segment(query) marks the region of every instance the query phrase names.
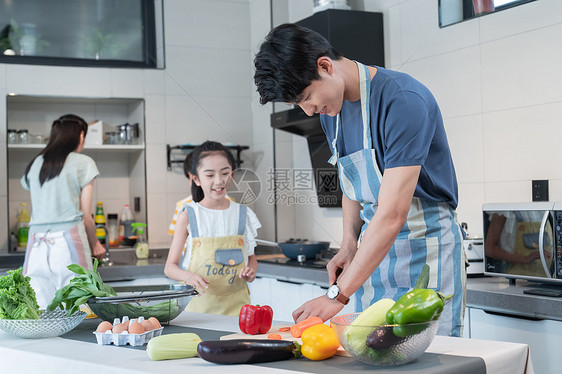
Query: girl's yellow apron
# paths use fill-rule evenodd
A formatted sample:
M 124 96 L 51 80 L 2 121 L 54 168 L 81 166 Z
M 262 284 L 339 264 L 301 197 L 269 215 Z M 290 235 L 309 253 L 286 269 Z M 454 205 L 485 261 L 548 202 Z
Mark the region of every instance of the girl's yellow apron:
M 250 302 L 249 292 L 246 282 L 238 276 L 245 266 L 244 245 L 244 235 L 246 224 L 247 207 L 240 204 L 240 210 L 237 234 L 232 236 L 212 237 L 200 237 L 197 222 L 197 218 L 193 208 L 185 203 L 184 207 L 188 216 L 192 239 L 191 259 L 187 270 L 200 275 L 210 282 L 204 295 L 193 297 L 187 307 L 185 311 L 238 316 L 242 306 Z M 183 255 L 180 263 L 183 264 Z
M 517 229 L 515 239 L 514 253 L 524 257 L 538 250 L 538 241 L 541 222 L 524 221 L 522 217 L 518 217 Z M 516 263 L 511 265 L 506 273 L 539 277 L 545 277 L 546 274 L 541 262 L 540 258 L 528 263 Z M 550 225 L 546 225 L 544 236 L 544 250 L 547 255 L 546 258 L 547 265 L 550 269 L 552 263 L 553 247 L 553 242 L 552 229 Z

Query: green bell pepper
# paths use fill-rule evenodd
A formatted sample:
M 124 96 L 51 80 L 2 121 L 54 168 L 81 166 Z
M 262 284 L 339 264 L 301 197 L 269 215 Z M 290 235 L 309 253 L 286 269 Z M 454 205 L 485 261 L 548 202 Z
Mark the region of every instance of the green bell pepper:
M 442 294 L 431 289 L 413 289 L 408 292 L 398 299 L 392 308 L 387 311 L 386 318 L 387 324 L 403 324 L 425 322 L 436 319 L 440 316 L 444 306 L 444 301 L 446 298 Z M 447 297 L 449 299 L 452 295 Z

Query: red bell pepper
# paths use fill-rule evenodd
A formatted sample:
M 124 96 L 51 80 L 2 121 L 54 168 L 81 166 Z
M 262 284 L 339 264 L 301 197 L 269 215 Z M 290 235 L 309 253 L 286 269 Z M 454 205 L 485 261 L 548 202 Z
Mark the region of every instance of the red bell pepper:
M 246 304 L 241 308 L 239 316 L 239 327 L 243 333 L 254 335 L 267 333 L 271 327 L 273 316 L 273 311 L 271 307 L 267 305 L 262 306 L 256 305 L 257 306 Z

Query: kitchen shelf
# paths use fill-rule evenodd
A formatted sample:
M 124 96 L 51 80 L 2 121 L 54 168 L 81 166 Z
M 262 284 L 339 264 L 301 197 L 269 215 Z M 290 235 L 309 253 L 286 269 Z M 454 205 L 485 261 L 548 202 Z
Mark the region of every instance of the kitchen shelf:
M 172 146 L 168 145 L 166 146 L 167 150 L 167 169 L 171 170 L 173 163 L 179 163 L 184 164 L 185 157 L 178 159 L 176 158 L 172 159 L 172 150 L 182 150 L 180 151 L 188 150 L 192 150 L 199 146 L 199 144 L 187 145 L 180 145 Z M 240 167 L 243 162 L 241 159 L 241 152 L 244 150 L 248 150 L 250 146 L 236 145 L 225 145 L 225 148 L 236 151 L 235 161 L 236 163 L 236 168 L 240 168 Z
M 102 144 L 102 140 L 96 142 L 86 143 L 82 153 L 90 157 L 95 161 L 99 174 L 96 179 L 92 202 L 103 201 L 105 213 L 119 213 L 125 204 L 138 208 L 134 211 L 135 219 L 140 222 L 147 222 L 146 160 L 145 121 L 145 102 L 143 98 L 83 97 L 6 95 L 6 127 L 4 133 L 9 129 L 20 130 L 28 130 L 29 134 L 49 136 L 53 121 L 65 113 L 73 113 L 89 121 L 94 119 L 102 121 L 101 132 L 113 131 L 120 124 L 129 123 L 133 124 L 138 123 L 139 129 L 138 144 Z M 5 229 L 0 229 L 0 253 L 7 253 L 14 250 L 14 245 L 10 240 L 10 233 L 17 229 L 17 216 L 19 207 L 24 203 L 31 207 L 30 195 L 21 185 L 20 180 L 32 158 L 45 148 L 45 143 L 31 143 L 35 138 L 30 136 L 28 144 L 14 144 L 4 143 L 5 159 L 0 167 L 5 169 L 7 177 L 5 189 L 8 193 L 0 197 L 0 206 L 7 208 Z
M 121 151 L 134 151 L 136 150 L 141 151 L 145 149 L 144 145 L 141 144 L 137 145 L 107 145 L 85 145 L 84 150 L 98 150 Z M 47 144 L 8 144 L 8 149 L 21 150 L 30 150 L 43 149 Z

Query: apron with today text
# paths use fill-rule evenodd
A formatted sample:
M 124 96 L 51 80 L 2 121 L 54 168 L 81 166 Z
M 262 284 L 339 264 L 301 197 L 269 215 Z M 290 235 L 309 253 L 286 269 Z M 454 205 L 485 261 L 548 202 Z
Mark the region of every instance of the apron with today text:
M 239 221 L 237 235 L 217 237 L 200 237 L 197 222 L 197 218 L 193 207 L 184 205 L 188 216 L 192 239 L 192 245 L 190 262 L 187 270 L 200 275 L 206 279 L 209 283 L 204 295 L 193 297 L 186 308 L 186 311 L 195 312 L 238 316 L 242 306 L 250 303 L 249 291 L 246 282 L 238 276 L 245 266 L 244 245 L 244 234 L 246 226 L 247 206 L 240 205 Z M 180 264 L 184 263 L 182 258 Z
M 386 256 L 368 280 L 355 292 L 356 302 L 356 311 L 360 312 L 375 302 L 383 298 L 390 298 L 396 300 L 413 287 L 422 270 L 423 265 L 427 263 L 430 267 L 429 288 L 437 290 L 446 295 L 453 294 L 453 298 L 447 302 L 441 315 L 438 335 L 461 336 L 462 330 L 465 301 L 466 270 L 461 231 L 453 208 L 447 203 L 413 197 L 406 223 Z M 336 120 L 336 135 L 332 143 L 333 153 L 330 163 L 337 164 L 341 187 L 347 198 L 360 202 L 362 208 L 360 214 L 363 224 L 360 237 L 360 241 L 369 223 L 375 215 L 378 205 L 377 201 L 382 180 L 382 174 L 377 163 L 375 151 L 372 146 L 372 138 L 370 126 L 370 73 L 366 66 L 356 62 L 359 70 L 361 99 L 361 110 L 363 122 L 363 149 L 340 158 L 336 146 L 338 137 L 340 114 Z

